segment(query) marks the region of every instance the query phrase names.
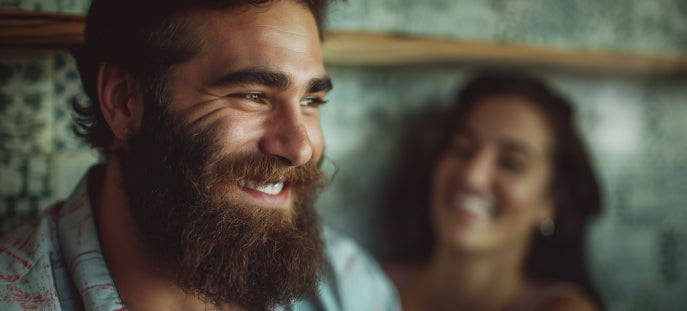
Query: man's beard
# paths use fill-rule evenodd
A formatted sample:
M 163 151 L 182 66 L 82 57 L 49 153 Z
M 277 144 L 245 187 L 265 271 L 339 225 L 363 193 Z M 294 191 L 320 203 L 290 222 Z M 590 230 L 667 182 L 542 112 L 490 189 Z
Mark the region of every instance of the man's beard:
M 141 238 L 174 269 L 177 284 L 182 290 L 216 306 L 236 305 L 248 310 L 263 310 L 315 294 L 318 280 L 325 264 L 320 233 L 321 227 L 313 204 L 317 195 L 324 187 L 325 179 L 315 163 L 309 163 L 300 167 L 288 167 L 275 157 L 260 155 L 240 155 L 221 156 L 217 134 L 208 131 L 191 134 L 184 130 L 175 130 L 175 121 L 164 111 L 153 108 L 146 117 L 140 134 L 130 140 L 130 151 L 122 153 L 124 185 L 130 200 L 131 211 Z M 288 210 L 252 206 L 237 200 L 241 181 L 268 182 L 286 178 L 294 203 Z

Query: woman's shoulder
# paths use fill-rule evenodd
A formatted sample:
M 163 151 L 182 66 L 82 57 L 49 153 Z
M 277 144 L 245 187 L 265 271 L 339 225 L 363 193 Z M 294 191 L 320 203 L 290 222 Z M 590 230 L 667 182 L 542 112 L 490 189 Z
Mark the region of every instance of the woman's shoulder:
M 591 300 L 581 293 L 576 294 L 578 295 L 571 295 L 553 298 L 551 301 L 544 305 L 538 310 L 553 311 L 595 311 L 599 309 Z
M 419 269 L 420 265 L 416 263 L 402 262 L 382 262 L 382 267 L 384 271 L 396 287 L 399 290 L 406 286 L 408 282 L 412 277 Z
M 592 311 L 599 310 L 598 306 L 588 297 L 580 287 L 573 283 L 558 281 L 543 281 L 533 281 L 529 282 L 517 301 L 509 311 L 529 310 L 550 311 L 568 311 L 566 310 Z

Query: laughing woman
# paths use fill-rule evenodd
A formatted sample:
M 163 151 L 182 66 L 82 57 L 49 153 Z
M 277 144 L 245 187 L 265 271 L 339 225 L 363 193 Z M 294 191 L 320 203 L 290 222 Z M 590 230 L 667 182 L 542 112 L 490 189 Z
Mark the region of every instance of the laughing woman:
M 601 305 L 588 280 L 584 262 L 584 232 L 586 221 L 600 209 L 599 189 L 582 143 L 575 130 L 572 110 L 568 103 L 538 80 L 520 76 L 493 75 L 479 77 L 469 82 L 459 95 L 456 104 L 441 134 L 443 138 L 427 172 L 423 203 L 416 204 L 412 213 L 404 213 L 398 209 L 393 213 L 406 219 L 392 219 L 395 225 L 405 227 L 396 231 L 395 239 L 410 244 L 400 245 L 409 255 L 386 266 L 387 270 L 399 289 L 404 310 L 599 310 Z M 400 204 L 391 204 L 392 208 L 399 208 Z

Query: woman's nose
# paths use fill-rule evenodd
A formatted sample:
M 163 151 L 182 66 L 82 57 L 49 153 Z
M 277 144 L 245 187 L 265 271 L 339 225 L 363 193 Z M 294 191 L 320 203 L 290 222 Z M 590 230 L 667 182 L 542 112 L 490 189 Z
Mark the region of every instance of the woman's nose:
M 489 181 L 493 172 L 491 162 L 487 153 L 487 152 L 482 151 L 474 153 L 471 157 L 463 160 L 463 164 L 461 169 L 459 178 L 462 185 L 467 190 L 478 192 L 486 190 L 489 184 Z

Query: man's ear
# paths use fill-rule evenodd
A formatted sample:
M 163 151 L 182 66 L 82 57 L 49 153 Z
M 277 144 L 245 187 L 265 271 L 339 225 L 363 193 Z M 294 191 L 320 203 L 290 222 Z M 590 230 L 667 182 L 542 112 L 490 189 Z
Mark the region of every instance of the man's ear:
M 130 74 L 115 65 L 107 63 L 101 63 L 98 74 L 98 98 L 101 112 L 105 120 L 110 127 L 114 135 L 114 139 L 125 141 L 131 136 L 135 134 L 139 131 L 141 125 L 143 113 L 143 102 L 138 83 Z

